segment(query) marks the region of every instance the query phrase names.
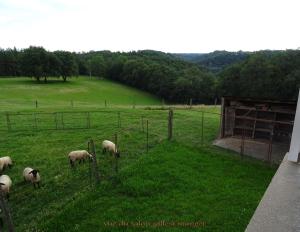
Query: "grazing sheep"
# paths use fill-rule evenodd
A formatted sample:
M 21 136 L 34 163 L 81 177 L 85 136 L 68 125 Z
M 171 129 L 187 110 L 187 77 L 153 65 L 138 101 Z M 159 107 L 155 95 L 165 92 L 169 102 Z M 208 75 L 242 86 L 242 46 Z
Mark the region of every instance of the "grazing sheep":
M 102 142 L 103 154 L 107 152 L 107 151 L 112 154 L 117 158 L 121 157 L 120 156 L 120 152 L 117 149 L 116 145 L 112 142 L 108 140 L 105 140 Z
M 1 172 L 4 171 L 6 167 L 12 168 L 11 167 L 13 166 L 12 159 L 8 156 L 4 156 L 6 157 L 1 157 L 0 160 L 0 170 Z
M 2 193 L 6 194 L 7 198 L 8 199 L 9 199 L 9 195 L 10 189 L 12 185 L 12 182 L 9 176 L 5 175 L 1 175 L 0 178 L 0 186 Z
M 76 160 L 79 160 L 79 163 L 84 162 L 86 158 L 93 159 L 93 156 L 90 154 L 85 150 L 80 150 L 76 151 L 73 151 L 68 154 L 69 159 L 71 167 L 73 167 L 75 163 Z
M 38 188 L 40 187 L 40 179 L 41 179 L 39 174 L 39 170 L 38 169 L 34 169 L 29 167 L 26 167 L 23 172 L 23 176 L 25 181 L 30 182 L 33 184 L 33 185 L 35 189 L 37 184 Z

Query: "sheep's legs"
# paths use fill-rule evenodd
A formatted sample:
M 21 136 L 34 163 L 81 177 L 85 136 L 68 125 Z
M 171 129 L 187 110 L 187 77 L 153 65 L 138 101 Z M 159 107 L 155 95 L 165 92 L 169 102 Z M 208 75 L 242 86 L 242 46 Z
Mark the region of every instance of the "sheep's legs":
M 73 169 L 74 166 L 74 163 L 70 158 L 69 162 L 70 160 L 70 165 Z
M 103 148 L 102 153 L 102 154 L 106 153 L 106 148 Z

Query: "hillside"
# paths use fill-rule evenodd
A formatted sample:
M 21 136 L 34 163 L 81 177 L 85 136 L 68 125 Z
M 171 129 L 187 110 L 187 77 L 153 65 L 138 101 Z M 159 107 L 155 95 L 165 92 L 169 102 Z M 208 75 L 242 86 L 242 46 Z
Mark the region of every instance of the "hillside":
M 207 53 L 178 53 L 174 54 L 175 56 L 184 60 L 192 62 L 204 67 L 211 71 L 215 73 L 222 71 L 225 68 L 235 63 L 241 62 L 242 61 L 246 59 L 251 53 L 249 52 L 245 52 L 241 51 L 237 52 L 219 51 L 213 51 L 215 52 Z
M 29 78 L 17 77 L 19 78 L 0 78 L 0 103 L 1 107 L 0 111 L 9 111 L 32 110 L 36 108 L 35 101 L 38 100 L 38 110 L 45 109 L 72 109 L 72 103 L 74 109 L 93 108 L 105 107 L 105 100 L 108 107 L 117 106 L 132 106 L 133 104 L 142 105 L 157 105 L 161 104 L 161 100 L 152 95 L 128 86 L 105 79 L 93 78 L 91 81 L 89 77 L 74 77 L 65 83 L 60 81 L 52 80 L 46 84 L 42 83 L 40 84 Z
M 0 79 L 0 93 L 4 109 L 13 113 L 0 112 L 0 154 L 10 156 L 14 163 L 14 167 L 3 172 L 12 178 L 13 183 L 10 194 L 9 206 L 16 231 L 69 231 L 98 232 L 100 227 L 102 231 L 192 231 L 196 229 L 202 231 L 240 231 L 244 230 L 276 169 L 260 161 L 246 158 L 241 159 L 237 154 L 217 148 L 211 145 L 218 133 L 220 116 L 218 107 L 209 107 L 174 110 L 173 137 L 171 141 L 167 140 L 168 130 L 168 110 L 133 109 L 125 106 L 131 105 L 131 97 L 136 96 L 141 104 L 153 104 L 159 101 L 150 95 L 106 80 L 93 80 L 82 78 L 71 78 L 69 82 L 53 81 L 46 84 L 39 84 L 27 78 L 8 78 Z M 87 142 L 90 138 L 95 140 L 96 154 L 100 176 L 100 184 L 96 185 L 91 164 L 87 161 L 71 170 L 67 156 L 70 151 L 88 149 Z M 118 173 L 114 170 L 115 161 L 109 154 L 102 154 L 101 143 L 105 138 L 114 141 L 116 133 L 118 137 L 118 148 L 121 154 L 118 164 Z M 42 179 L 40 189 L 34 189 L 30 183 L 24 183 L 22 176 L 23 169 L 28 166 L 39 169 Z M 121 105 L 104 107 L 103 100 L 109 98 Z M 158 226 L 160 221 L 174 223 L 173 226 Z M 35 108 L 34 100 L 38 96 L 40 100 L 38 108 Z M 128 226 L 117 226 L 120 221 L 129 222 Z M 185 226 L 185 223 L 198 223 L 197 227 Z M 74 99 L 74 108 L 69 105 L 69 99 Z M 135 224 L 144 222 L 144 226 Z M 87 116 L 90 120 L 87 126 Z

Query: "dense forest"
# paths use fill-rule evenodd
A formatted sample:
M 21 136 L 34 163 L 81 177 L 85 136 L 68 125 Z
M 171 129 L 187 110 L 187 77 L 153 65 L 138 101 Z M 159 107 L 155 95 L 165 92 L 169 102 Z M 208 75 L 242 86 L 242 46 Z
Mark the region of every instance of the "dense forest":
M 221 71 L 228 66 L 235 63 L 245 60 L 251 53 L 249 52 L 237 51 L 239 52 L 218 51 L 213 51 L 215 52 L 207 53 L 175 53 L 174 55 L 177 57 L 186 61 L 189 61 L 200 65 L 207 68 L 210 72 L 217 73 Z
M 178 54 L 169 54 L 149 50 L 130 52 L 91 51 L 86 53 L 73 53 L 65 51 L 58 51 L 50 52 L 41 47 L 30 47 L 22 50 L 12 49 L 0 49 L 0 76 L 26 76 L 35 78 L 39 82 L 46 82 L 51 78 L 61 78 L 64 82 L 69 77 L 79 75 L 102 77 L 117 81 L 152 93 L 167 101 L 177 103 L 186 103 L 192 98 L 194 103 L 213 103 L 215 98 L 224 95 L 230 95 L 248 97 L 257 97 L 279 99 L 296 99 L 300 85 L 300 50 L 274 51 L 263 51 L 247 53 L 243 52 L 232 53 L 223 51 L 218 51 L 208 54 L 194 54 L 188 58 L 179 58 Z

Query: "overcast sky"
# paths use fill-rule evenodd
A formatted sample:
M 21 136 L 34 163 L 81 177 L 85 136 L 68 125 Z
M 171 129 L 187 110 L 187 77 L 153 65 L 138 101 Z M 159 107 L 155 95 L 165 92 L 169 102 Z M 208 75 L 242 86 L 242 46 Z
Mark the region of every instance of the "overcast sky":
M 232 51 L 245 50 L 249 51 L 265 49 L 296 49 L 300 47 L 300 0 L 162 0 L 100 0 L 96 1 L 88 0 L 79 1 L 73 0 L 0 0 L 0 47 L 4 48 L 11 47 L 24 48 L 30 45 L 42 46 L 51 51 L 56 50 L 82 51 L 97 50 L 126 51 L 148 49 L 158 50 L 166 52 L 208 52 L 216 50 L 227 50 Z

